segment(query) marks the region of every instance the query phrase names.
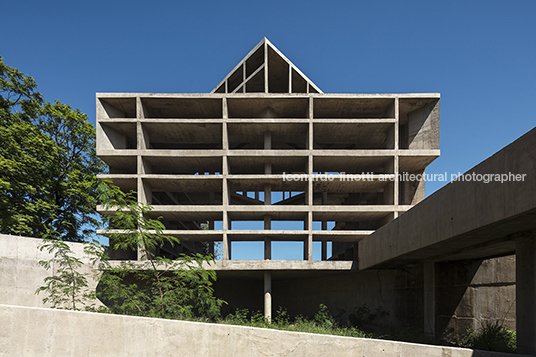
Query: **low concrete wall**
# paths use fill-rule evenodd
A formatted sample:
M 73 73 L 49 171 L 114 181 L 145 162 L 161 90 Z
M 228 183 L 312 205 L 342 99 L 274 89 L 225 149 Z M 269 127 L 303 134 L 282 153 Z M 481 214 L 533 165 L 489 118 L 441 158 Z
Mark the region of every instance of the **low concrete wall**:
M 38 265 L 38 261 L 43 260 L 47 260 L 52 257 L 46 250 L 40 251 L 38 247 L 44 241 L 41 239 L 17 236 L 3 235 L 0 234 L 0 304 L 36 307 L 50 307 L 46 304 L 43 304 L 42 299 L 46 296 L 42 293 L 38 295 L 35 294 L 37 288 L 44 285 L 44 278 L 51 275 L 56 271 L 55 267 L 48 271 Z M 79 271 L 87 276 L 90 289 L 95 289 L 98 282 L 91 278 L 97 271 L 90 266 L 89 259 L 84 255 L 82 243 L 68 243 L 75 256 L 82 260 L 85 264 Z
M 515 356 L 513 355 L 485 352 L 466 349 L 413 344 L 380 340 L 343 337 L 281 331 L 229 325 L 201 323 L 59 310 L 0 305 L 0 356 L 37 356 L 41 357 L 84 356 L 246 356 L 363 356 L 371 357 L 380 356 L 423 356 L 434 357 Z

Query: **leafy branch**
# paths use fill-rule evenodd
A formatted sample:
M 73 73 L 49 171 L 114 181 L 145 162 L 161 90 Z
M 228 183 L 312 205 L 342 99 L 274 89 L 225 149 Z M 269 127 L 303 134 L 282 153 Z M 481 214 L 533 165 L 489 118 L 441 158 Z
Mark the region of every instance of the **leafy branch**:
M 39 246 L 40 251 L 46 250 L 53 257 L 48 260 L 39 260 L 38 265 L 48 270 L 56 270 L 55 274 L 49 276 L 44 279 L 45 285 L 40 287 L 36 291 L 36 295 L 42 292 L 48 295 L 41 301 L 51 304 L 52 308 L 61 308 L 73 310 L 80 310 L 80 305 L 86 305 L 88 301 L 95 298 L 95 294 L 89 290 L 87 277 L 78 271 L 84 264 L 79 258 L 75 257 L 68 244 L 60 240 L 48 239 L 44 239 Z

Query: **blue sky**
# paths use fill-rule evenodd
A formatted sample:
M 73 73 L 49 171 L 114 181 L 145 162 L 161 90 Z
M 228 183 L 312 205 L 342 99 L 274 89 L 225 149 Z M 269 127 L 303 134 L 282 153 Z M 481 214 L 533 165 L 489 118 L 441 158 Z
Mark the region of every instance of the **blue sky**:
M 468 170 L 535 126 L 536 82 L 536 1 L 283 1 L 206 1 L 202 2 L 148 1 L 22 1 L 4 3 L 2 10 L 0 53 L 6 63 L 35 78 L 46 100 L 59 100 L 83 111 L 95 122 L 95 92 L 209 92 L 265 36 L 326 93 L 380 93 L 441 92 L 441 156 L 428 168 L 427 173 L 456 173 Z M 446 182 L 428 182 L 427 195 L 443 186 Z

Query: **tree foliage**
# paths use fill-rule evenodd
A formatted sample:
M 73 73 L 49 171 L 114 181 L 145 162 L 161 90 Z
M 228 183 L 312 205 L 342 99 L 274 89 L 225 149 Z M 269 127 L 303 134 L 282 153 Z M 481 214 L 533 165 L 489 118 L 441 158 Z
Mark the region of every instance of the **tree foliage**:
M 40 247 L 41 251 L 45 249 L 52 255 L 49 260 L 41 260 L 39 264 L 49 270 L 56 270 L 53 275 L 45 278 L 45 285 L 39 288 L 36 293 L 44 292 L 46 296 L 42 301 L 51 303 L 53 307 L 76 310 L 84 306 L 86 310 L 140 316 L 176 319 L 198 317 L 214 320 L 220 317 L 220 309 L 224 301 L 214 296 L 213 283 L 216 279 L 216 272 L 205 268 L 204 263 L 213 261 L 213 257 L 200 254 L 184 255 L 174 260 L 156 255 L 155 252 L 167 242 L 171 244 L 180 244 L 177 238 L 163 234 L 164 226 L 158 219 L 146 218 L 152 207 L 137 201 L 134 194 L 123 193 L 118 187 L 101 185 L 102 200 L 108 202 L 106 221 L 111 233 L 110 244 L 113 249 L 139 250 L 143 259 L 134 262 L 109 260 L 106 247 L 95 241 L 85 243 L 84 253 L 89 257 L 89 263 L 95 268 L 98 274 L 92 278 L 99 280 L 97 291 L 88 291 L 88 276 L 79 272 L 83 262 L 74 256 L 68 244 L 59 240 L 44 240 Z M 101 300 L 105 304 L 95 309 L 94 298 Z
M 133 194 L 125 194 L 116 187 L 111 186 L 104 191 L 108 205 L 107 223 L 112 230 L 110 236 L 110 246 L 116 249 L 139 250 L 142 260 L 135 263 L 127 262 L 112 266 L 103 252 L 94 254 L 100 255 L 101 269 L 104 273 L 100 281 L 100 288 L 97 294 L 106 304 L 110 312 L 122 314 L 179 319 L 200 316 L 211 319 L 219 317 L 223 300 L 214 297 L 213 283 L 216 279 L 216 272 L 205 269 L 203 263 L 212 261 L 213 257 L 200 254 L 184 255 L 174 260 L 156 255 L 155 252 L 167 242 L 173 245 L 181 243 L 176 237 L 163 235 L 164 226 L 160 220 L 147 218 L 147 214 L 152 210 L 151 206 L 138 202 Z
M 87 276 L 79 271 L 83 264 L 79 258 L 74 256 L 68 244 L 62 241 L 58 240 L 45 239 L 39 247 L 41 251 L 46 250 L 53 257 L 48 260 L 40 260 L 38 264 L 46 269 L 55 271 L 52 275 L 45 278 L 44 281 L 45 285 L 40 287 L 36 291 L 36 295 L 42 292 L 47 295 L 42 299 L 43 303 L 50 303 L 52 308 L 60 308 L 72 310 L 79 310 L 90 301 L 95 299 L 95 292 L 89 289 Z
M 44 102 L 34 79 L 5 64 L 0 56 L 0 233 L 41 237 L 50 236 L 69 241 L 82 241 L 97 224 L 96 211 L 98 182 L 95 175 L 105 172 L 105 165 L 95 154 L 95 131 L 86 114 L 58 101 L 51 103 Z

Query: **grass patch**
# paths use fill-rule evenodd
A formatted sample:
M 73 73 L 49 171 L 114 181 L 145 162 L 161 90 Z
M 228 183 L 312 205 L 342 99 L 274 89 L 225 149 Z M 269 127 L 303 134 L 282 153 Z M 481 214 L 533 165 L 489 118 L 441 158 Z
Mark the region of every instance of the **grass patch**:
M 325 305 L 321 304 L 318 311 L 312 319 L 307 318 L 299 315 L 292 320 L 286 309 L 279 307 L 272 321 L 267 321 L 264 316 L 260 311 L 251 312 L 247 309 L 238 309 L 221 320 L 216 322 L 226 324 L 265 328 L 288 331 L 335 335 L 341 336 L 367 338 L 373 338 L 374 335 L 351 326 L 340 326 L 330 314 L 328 309 Z
M 235 325 L 299 332 L 362 338 L 373 338 L 405 342 L 469 348 L 499 352 L 516 353 L 516 332 L 504 327 L 497 322 L 487 324 L 478 332 L 470 331 L 460 339 L 456 341 L 448 341 L 441 336 L 436 338 L 425 334 L 421 328 L 411 327 L 400 327 L 380 323 L 389 314 L 380 308 L 372 311 L 365 306 L 357 307 L 353 313 L 349 314 L 346 324 L 340 322 L 340 315 L 334 318 L 325 305 L 320 304 L 318 311 L 312 318 L 306 318 L 301 315 L 291 318 L 286 309 L 279 307 L 272 321 L 267 321 L 261 311 L 251 311 L 247 309 L 237 309 L 222 319 L 212 322 Z

